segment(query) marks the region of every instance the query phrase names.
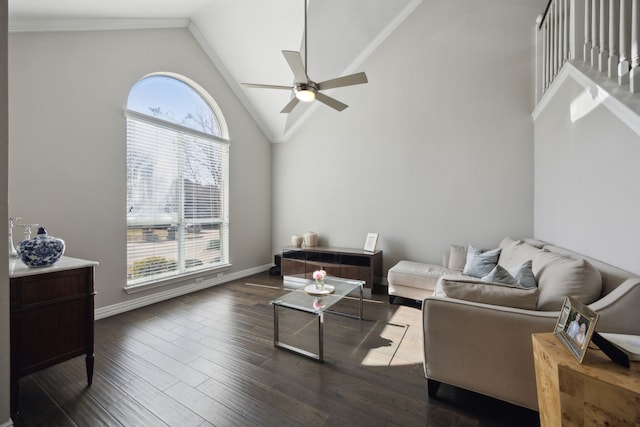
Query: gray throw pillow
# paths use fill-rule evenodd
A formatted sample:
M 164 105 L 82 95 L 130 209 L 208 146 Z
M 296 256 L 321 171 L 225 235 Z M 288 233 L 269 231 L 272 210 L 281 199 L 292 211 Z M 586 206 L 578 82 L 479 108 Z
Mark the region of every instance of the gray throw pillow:
M 526 288 L 533 288 L 537 287 L 537 281 L 532 270 L 532 260 L 528 260 L 521 265 L 516 269 L 510 272 L 519 285 Z
M 500 248 L 489 250 L 484 252 L 480 249 L 470 245 L 467 252 L 467 260 L 462 274 L 474 277 L 481 278 L 490 273 L 495 267 L 498 261 L 501 250 Z
M 537 283 L 531 267 L 533 262 L 530 260 L 524 263 L 519 267 L 510 272 L 503 268 L 502 266 L 498 265 L 488 274 L 480 279 L 485 282 L 494 282 L 526 288 L 537 288 Z
M 484 282 L 494 282 L 506 284 L 511 285 L 519 286 L 519 284 L 514 277 L 505 269 L 501 265 L 497 265 L 491 270 L 492 271 L 480 279 Z

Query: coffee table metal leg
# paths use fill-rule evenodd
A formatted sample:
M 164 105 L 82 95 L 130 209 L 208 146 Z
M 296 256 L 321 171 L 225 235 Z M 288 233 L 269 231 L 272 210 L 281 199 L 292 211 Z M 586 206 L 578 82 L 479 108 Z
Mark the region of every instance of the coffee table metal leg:
M 319 359 L 318 359 L 321 363 L 323 360 L 323 331 L 324 317 L 324 313 L 320 313 L 318 317 L 318 337 L 319 353 L 318 352 Z
M 274 310 L 274 346 L 306 357 L 323 363 L 323 328 L 324 318 L 323 313 L 318 315 L 319 320 L 318 329 L 318 337 L 319 349 L 317 354 L 279 341 L 279 315 L 278 304 L 273 304 Z
M 279 337 L 279 325 L 278 306 L 277 304 L 273 304 L 274 316 L 274 346 L 278 347 Z

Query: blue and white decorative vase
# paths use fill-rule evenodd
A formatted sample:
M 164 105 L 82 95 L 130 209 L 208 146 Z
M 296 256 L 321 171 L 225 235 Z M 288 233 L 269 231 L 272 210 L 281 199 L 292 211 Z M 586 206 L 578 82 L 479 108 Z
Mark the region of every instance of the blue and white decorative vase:
M 30 267 L 46 267 L 55 264 L 63 255 L 65 248 L 65 242 L 61 239 L 46 235 L 48 234 L 44 227 L 39 227 L 36 237 L 21 241 L 18 245 L 18 252 L 23 263 Z

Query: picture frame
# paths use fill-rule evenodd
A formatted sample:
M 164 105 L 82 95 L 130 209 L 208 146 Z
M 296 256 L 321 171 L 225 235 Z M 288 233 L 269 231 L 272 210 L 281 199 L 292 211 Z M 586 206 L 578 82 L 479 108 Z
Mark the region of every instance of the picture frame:
M 364 247 L 364 251 L 369 252 L 375 252 L 378 238 L 378 233 L 368 233 L 365 243 Z
M 566 296 L 555 327 L 554 333 L 580 363 L 582 363 L 592 337 L 599 315 L 588 307 L 571 297 Z

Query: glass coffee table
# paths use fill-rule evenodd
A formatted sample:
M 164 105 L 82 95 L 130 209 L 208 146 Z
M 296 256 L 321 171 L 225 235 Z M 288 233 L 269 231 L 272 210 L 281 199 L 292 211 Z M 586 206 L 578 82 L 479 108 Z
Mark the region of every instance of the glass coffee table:
M 323 353 L 323 333 L 324 313 L 330 313 L 358 319 L 363 319 L 363 293 L 364 281 L 328 277 L 324 279 L 325 285 L 333 286 L 335 290 L 331 293 L 325 294 L 315 294 L 315 290 L 310 290 L 314 294 L 305 292 L 305 287 L 315 284 L 313 280 L 301 279 L 296 279 L 296 283 L 302 286 L 270 302 L 274 311 L 274 346 L 321 362 L 324 360 Z M 279 308 L 284 308 L 313 314 L 318 317 L 318 354 L 281 342 L 279 334 Z M 358 291 L 359 299 L 358 315 L 344 312 L 331 310 L 334 305 L 350 294 Z

